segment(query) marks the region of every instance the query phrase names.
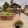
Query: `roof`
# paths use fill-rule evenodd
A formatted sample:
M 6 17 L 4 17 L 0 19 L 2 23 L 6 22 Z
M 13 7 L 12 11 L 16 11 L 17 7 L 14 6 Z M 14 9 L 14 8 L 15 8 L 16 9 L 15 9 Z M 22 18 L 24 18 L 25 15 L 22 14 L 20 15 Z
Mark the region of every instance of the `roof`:
M 25 5 L 25 8 L 28 8 L 28 5 Z
M 9 7 L 13 8 L 15 7 L 18 8 L 16 7 L 21 8 L 21 6 L 15 3 L 14 3 Z

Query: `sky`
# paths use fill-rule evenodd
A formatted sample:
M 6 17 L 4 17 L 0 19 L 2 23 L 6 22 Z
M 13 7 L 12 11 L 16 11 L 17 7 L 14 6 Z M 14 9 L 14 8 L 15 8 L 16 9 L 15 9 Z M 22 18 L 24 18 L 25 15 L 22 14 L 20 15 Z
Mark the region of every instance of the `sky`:
M 21 6 L 23 9 L 25 5 L 28 5 L 28 0 L 13 0 L 14 2 L 20 5 L 21 5 Z M 0 7 L 2 7 L 2 5 L 6 2 L 8 2 L 10 5 L 10 1 L 12 0 L 0 0 Z

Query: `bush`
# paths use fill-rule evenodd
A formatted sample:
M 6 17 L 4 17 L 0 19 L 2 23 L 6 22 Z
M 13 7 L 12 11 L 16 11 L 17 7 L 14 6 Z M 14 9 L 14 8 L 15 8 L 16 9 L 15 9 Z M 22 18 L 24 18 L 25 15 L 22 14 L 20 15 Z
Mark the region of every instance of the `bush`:
M 23 26 L 23 22 L 19 20 L 20 21 L 15 22 L 15 26 Z

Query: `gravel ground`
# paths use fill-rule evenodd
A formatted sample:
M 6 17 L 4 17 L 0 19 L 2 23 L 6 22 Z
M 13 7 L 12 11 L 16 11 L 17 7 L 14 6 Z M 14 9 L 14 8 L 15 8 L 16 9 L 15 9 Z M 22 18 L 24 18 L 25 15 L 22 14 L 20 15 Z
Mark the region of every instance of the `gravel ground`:
M 15 26 L 13 26 L 15 22 L 19 20 L 19 14 L 16 14 L 15 18 L 14 16 L 13 18 L 10 22 L 10 20 L 5 20 L 7 21 L 0 20 L 0 28 L 15 28 Z
M 22 13 L 21 12 L 20 19 L 23 23 L 24 23 L 23 28 L 28 28 L 28 16 Z
M 13 26 L 16 21 L 21 20 L 24 24 L 22 28 L 28 28 L 28 16 L 27 16 L 22 13 L 21 13 L 20 17 L 19 14 L 16 14 L 16 16 L 12 18 L 14 19 L 10 21 L 11 20 L 8 20 L 4 21 L 0 20 L 0 28 L 15 28 L 15 26 Z

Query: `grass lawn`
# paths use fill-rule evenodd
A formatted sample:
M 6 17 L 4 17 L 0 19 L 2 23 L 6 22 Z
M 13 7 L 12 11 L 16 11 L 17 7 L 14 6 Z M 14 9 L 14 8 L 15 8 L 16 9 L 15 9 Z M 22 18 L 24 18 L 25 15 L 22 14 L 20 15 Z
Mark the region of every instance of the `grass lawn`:
M 14 13 L 15 15 L 15 13 L 3 12 L 0 14 L 0 16 L 12 16 Z

